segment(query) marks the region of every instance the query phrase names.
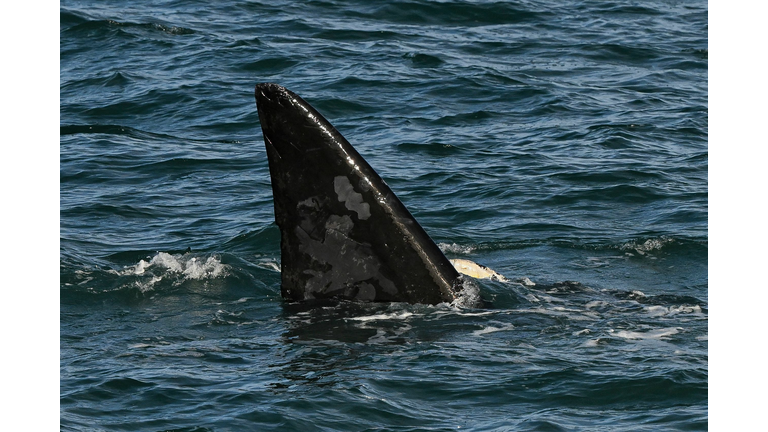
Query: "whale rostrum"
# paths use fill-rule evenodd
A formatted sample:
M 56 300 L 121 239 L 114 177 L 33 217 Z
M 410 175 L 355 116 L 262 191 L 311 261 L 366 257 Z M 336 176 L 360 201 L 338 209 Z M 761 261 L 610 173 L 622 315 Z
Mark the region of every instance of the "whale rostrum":
M 331 299 L 373 302 L 400 302 L 434 304 L 454 301 L 461 291 L 463 279 L 451 263 L 378 174 L 352 146 L 322 115 L 296 94 L 277 84 L 265 83 L 256 86 L 255 96 L 268 159 L 273 194 L 275 219 L 281 233 L 281 292 L 284 299 L 291 301 Z

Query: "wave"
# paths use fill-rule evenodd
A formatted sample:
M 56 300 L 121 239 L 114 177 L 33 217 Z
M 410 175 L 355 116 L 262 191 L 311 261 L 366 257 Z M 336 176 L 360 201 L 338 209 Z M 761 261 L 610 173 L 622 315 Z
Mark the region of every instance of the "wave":
M 279 228 L 274 223 L 267 226 L 256 230 L 246 232 L 233 237 L 221 246 L 222 251 L 241 254 L 241 255 L 250 254 L 272 256 L 279 255 L 280 233 Z
M 172 137 L 170 135 L 160 134 L 145 131 L 135 128 L 122 125 L 112 124 L 69 124 L 60 126 L 60 135 L 95 134 L 118 135 L 123 135 L 139 139 L 159 139 Z
M 687 238 L 662 235 L 653 237 L 639 237 L 634 239 L 602 242 L 585 242 L 578 239 L 556 238 L 529 240 L 515 240 L 453 243 L 441 242 L 437 244 L 445 254 L 471 255 L 476 253 L 533 248 L 545 246 L 552 246 L 565 249 L 588 251 L 617 251 L 626 252 L 642 256 L 662 252 L 691 252 L 706 253 L 708 249 L 708 238 Z M 546 231 L 551 232 L 552 226 L 547 226 Z
M 121 32 L 124 30 L 137 30 L 155 32 L 160 32 L 166 34 L 175 36 L 190 35 L 196 33 L 193 29 L 185 27 L 156 22 L 149 22 L 145 23 L 125 21 L 119 21 L 111 19 L 97 18 L 81 11 L 76 12 L 62 9 L 60 12 L 60 25 L 64 27 L 63 31 L 69 33 L 83 33 L 104 35 L 116 31 Z
M 460 147 L 461 146 L 436 142 L 429 143 L 401 143 L 396 146 L 398 150 L 404 153 L 408 153 L 423 154 L 433 156 L 443 156 L 448 157 L 456 154 L 465 152 L 465 150 Z M 439 176 L 449 177 L 451 176 L 444 173 L 440 173 Z M 433 175 L 437 173 L 432 173 L 424 175 L 426 176 Z
M 77 263 L 71 259 L 63 258 L 60 273 L 61 304 L 76 305 L 107 301 L 135 303 L 145 301 L 158 296 L 162 297 L 182 295 L 191 299 L 202 296 L 224 301 L 249 296 L 268 300 L 276 295 L 273 284 L 280 281 L 274 260 L 268 258 L 255 258 L 250 262 L 231 255 L 186 252 L 180 253 L 156 252 L 125 265 L 114 265 L 120 261 L 129 261 L 141 252 L 123 252 L 112 257 L 95 261 L 91 259 L 89 264 Z
M 91 291 L 98 291 L 101 285 L 95 279 L 112 279 L 112 286 L 106 290 L 124 289 L 136 287 L 142 292 L 152 291 L 156 286 L 178 286 L 188 281 L 200 280 L 223 279 L 230 275 L 230 266 L 222 263 L 219 256 L 212 255 L 207 257 L 189 253 L 179 254 L 172 254 L 165 252 L 157 252 L 154 256 L 141 259 L 135 264 L 116 269 L 111 268 L 91 269 L 68 268 L 68 277 L 62 277 L 63 287 L 84 287 Z
M 196 280 L 213 279 L 226 276 L 229 267 L 221 263 L 220 258 L 211 255 L 204 261 L 195 256 L 189 257 L 182 255 L 172 255 L 164 252 L 160 252 L 148 261 L 141 260 L 136 265 L 127 267 L 119 271 L 110 270 L 114 275 L 131 277 L 135 276 L 142 279 L 135 282 L 138 287 L 143 291 L 151 290 L 155 284 L 169 278 L 174 286 L 189 280 Z
M 89 203 L 66 208 L 62 208 L 60 214 L 65 217 L 84 217 L 89 219 L 94 218 L 118 217 L 123 218 L 128 218 L 149 219 L 158 217 L 160 214 L 156 208 L 124 204 L 114 205 L 99 203 Z M 77 176 L 72 176 L 64 180 L 71 180 L 77 178 Z
M 402 24 L 434 24 L 464 26 L 472 27 L 505 24 L 518 24 L 526 22 L 536 22 L 546 13 L 520 7 L 519 5 L 505 2 L 495 2 L 469 3 L 453 1 L 439 2 L 433 2 L 417 0 L 401 0 L 386 3 L 386 5 L 372 8 L 364 11 L 356 11 L 353 15 Z

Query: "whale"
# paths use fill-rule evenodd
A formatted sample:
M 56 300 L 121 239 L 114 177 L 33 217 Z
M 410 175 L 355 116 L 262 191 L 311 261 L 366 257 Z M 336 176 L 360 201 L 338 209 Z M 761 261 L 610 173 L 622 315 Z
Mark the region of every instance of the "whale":
M 381 177 L 335 127 L 307 102 L 293 92 L 276 83 L 262 83 L 255 86 L 255 98 L 268 161 L 273 197 L 275 222 L 280 231 L 280 253 L 281 295 L 285 301 L 298 302 L 330 300 L 368 302 L 401 302 L 427 304 L 451 303 L 461 295 L 465 280 Z

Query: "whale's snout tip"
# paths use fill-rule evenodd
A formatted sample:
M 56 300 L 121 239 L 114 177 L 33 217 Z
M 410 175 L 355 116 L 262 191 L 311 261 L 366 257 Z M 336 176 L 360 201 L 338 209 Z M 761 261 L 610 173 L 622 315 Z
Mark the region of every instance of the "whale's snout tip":
M 287 89 L 284 87 L 274 83 L 258 83 L 255 88 L 255 95 L 257 102 L 264 101 L 270 101 L 276 99 L 278 96 L 287 94 Z

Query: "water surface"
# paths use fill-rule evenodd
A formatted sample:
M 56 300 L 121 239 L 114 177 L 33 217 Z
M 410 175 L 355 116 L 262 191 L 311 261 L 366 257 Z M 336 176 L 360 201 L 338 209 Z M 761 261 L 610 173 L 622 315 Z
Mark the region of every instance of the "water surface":
M 184 0 L 146 3 L 62 1 L 60 5 L 60 417 L 61 430 L 158 431 L 325 430 L 532 430 L 707 430 L 708 381 L 707 2 L 515 2 L 413 1 L 201 2 Z M 477 281 L 489 309 L 398 304 L 348 304 L 311 308 L 283 303 L 279 295 L 279 231 L 274 224 L 269 173 L 253 95 L 256 82 L 282 83 L 319 109 L 377 170 L 449 258 L 469 259 L 489 266 L 514 282 Z

